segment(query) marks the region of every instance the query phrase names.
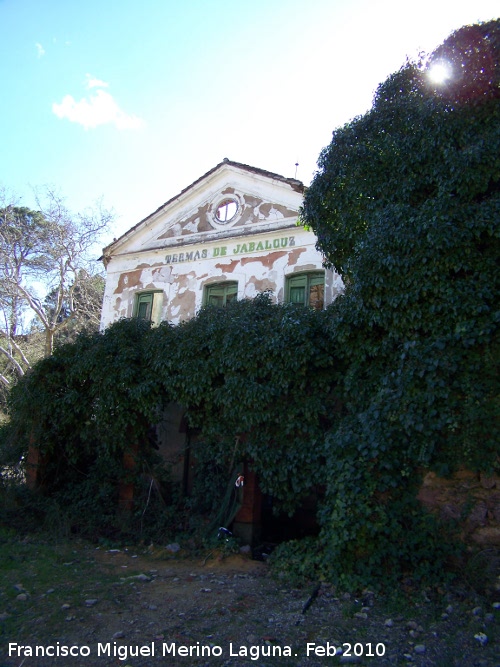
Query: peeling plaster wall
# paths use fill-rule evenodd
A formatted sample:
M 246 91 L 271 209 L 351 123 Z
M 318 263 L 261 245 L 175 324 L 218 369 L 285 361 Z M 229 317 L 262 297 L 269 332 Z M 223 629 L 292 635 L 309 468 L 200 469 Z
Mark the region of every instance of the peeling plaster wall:
M 315 249 L 316 238 L 313 233 L 297 226 L 298 213 L 302 200 L 302 186 L 299 182 L 226 161 L 187 188 L 104 250 L 107 275 L 101 322 L 101 329 L 123 317 L 133 317 L 137 293 L 154 292 L 153 321 L 168 320 L 175 324 L 194 316 L 203 304 L 205 286 L 229 280 L 238 282 L 238 298 L 252 298 L 264 290 L 272 290 L 276 302 L 284 302 L 286 277 L 295 273 L 322 270 L 322 255 Z M 344 289 L 340 277 L 327 269 L 325 273 L 325 305 L 329 304 Z M 219 206 L 228 198 L 237 203 L 237 215 L 221 222 L 216 215 Z
M 247 195 L 236 193 L 234 188 L 226 188 L 221 194 L 238 196 L 241 207 L 241 212 L 234 224 L 235 228 L 241 227 L 250 222 L 254 222 L 274 220 L 281 220 L 294 216 L 295 212 L 282 205 L 265 202 L 261 199 Z M 214 213 L 217 201 L 210 204 L 204 203 L 184 219 L 181 219 L 157 237 L 158 241 L 169 238 L 174 238 L 200 232 L 209 232 L 213 230 L 210 220 Z
M 180 245 L 173 252 L 169 249 L 148 251 L 112 258 L 108 265 L 102 322 L 103 328 L 122 317 L 129 317 L 133 315 L 135 295 L 142 291 L 159 291 L 160 297 L 155 301 L 161 303 L 160 319 L 176 323 L 193 317 L 203 304 L 203 291 L 206 286 L 228 280 L 238 282 L 238 298 L 252 298 L 264 290 L 272 290 L 275 301 L 282 302 L 284 298 L 286 276 L 307 271 L 322 270 L 322 257 L 315 247 L 316 238 L 312 233 L 295 227 L 265 234 L 251 235 L 204 244 Z M 327 306 L 342 290 L 343 286 L 340 277 L 330 271 L 325 272 L 325 301 Z

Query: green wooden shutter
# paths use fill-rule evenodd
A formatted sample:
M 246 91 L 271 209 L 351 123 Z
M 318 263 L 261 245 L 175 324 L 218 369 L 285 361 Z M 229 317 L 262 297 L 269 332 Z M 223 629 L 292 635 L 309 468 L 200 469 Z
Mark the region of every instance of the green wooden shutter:
M 295 276 L 290 278 L 288 282 L 288 302 L 295 304 L 306 305 L 307 279 L 307 275 L 302 275 L 300 276 Z
M 209 305 L 219 306 L 221 307 L 232 301 L 237 299 L 237 293 L 238 287 L 237 283 L 232 282 L 221 284 L 211 285 L 206 288 L 206 304 Z
M 138 295 L 137 294 L 136 313 L 136 317 L 142 319 L 151 320 L 152 315 L 153 297 L 153 293 L 143 293 Z

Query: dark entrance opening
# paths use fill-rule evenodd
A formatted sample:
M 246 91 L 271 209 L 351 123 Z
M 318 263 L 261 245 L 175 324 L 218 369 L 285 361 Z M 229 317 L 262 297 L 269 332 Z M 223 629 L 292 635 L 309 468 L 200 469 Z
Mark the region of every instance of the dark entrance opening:
M 318 497 L 318 493 L 311 493 L 303 502 L 292 516 L 282 512 L 276 513 L 274 509 L 274 500 L 272 496 L 266 495 L 263 496 L 262 510 L 262 537 L 263 541 L 274 543 L 278 543 L 294 539 L 299 539 L 308 536 L 316 536 L 319 532 L 319 527 L 317 519 Z

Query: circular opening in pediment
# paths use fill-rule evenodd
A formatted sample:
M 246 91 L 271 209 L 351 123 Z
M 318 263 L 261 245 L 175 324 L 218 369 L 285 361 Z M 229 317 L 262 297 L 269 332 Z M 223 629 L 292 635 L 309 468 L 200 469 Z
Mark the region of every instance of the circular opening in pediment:
M 215 218 L 218 223 L 223 224 L 228 223 L 233 220 L 238 212 L 239 205 L 237 201 L 233 199 L 225 199 L 219 203 L 215 212 Z

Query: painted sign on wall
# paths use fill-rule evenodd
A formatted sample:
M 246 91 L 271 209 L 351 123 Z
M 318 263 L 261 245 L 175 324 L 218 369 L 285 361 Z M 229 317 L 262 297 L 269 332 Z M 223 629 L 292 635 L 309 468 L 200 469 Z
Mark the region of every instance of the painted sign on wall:
M 204 248 L 193 250 L 186 252 L 167 254 L 165 260 L 167 264 L 189 262 L 204 259 L 236 255 L 242 255 L 295 246 L 295 236 L 285 236 L 261 241 L 249 242 L 237 244 L 231 249 L 231 246 L 221 246 L 210 249 Z

